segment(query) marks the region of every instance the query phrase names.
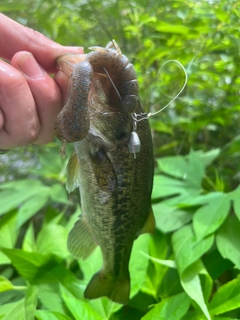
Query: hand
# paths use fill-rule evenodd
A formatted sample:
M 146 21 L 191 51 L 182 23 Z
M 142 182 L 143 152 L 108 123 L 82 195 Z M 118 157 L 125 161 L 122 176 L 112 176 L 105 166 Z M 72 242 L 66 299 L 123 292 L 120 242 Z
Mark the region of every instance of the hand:
M 47 73 L 56 73 L 55 61 L 58 56 L 68 53 L 75 53 L 79 54 L 83 53 L 82 48 L 72 47 L 64 47 L 52 41 L 38 32 L 23 26 L 1 14 L 0 15 L 0 57 L 12 63 L 10 64 L 0 59 L 0 149 L 8 149 L 32 143 L 44 144 L 52 140 L 54 136 L 54 121 L 62 106 L 62 94 L 60 89 L 55 80 L 50 77 Z

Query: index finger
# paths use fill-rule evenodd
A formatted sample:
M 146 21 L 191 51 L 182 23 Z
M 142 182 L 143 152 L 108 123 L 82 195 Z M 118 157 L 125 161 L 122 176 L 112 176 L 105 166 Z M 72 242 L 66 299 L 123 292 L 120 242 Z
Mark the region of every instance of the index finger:
M 19 51 L 28 51 L 32 53 L 38 62 L 47 72 L 51 73 L 56 72 L 55 61 L 58 56 L 71 52 L 72 53 L 83 53 L 83 49 L 80 47 L 64 47 L 60 45 L 49 39 L 39 32 L 24 26 L 11 19 L 0 13 L 0 29 L 1 33 L 0 44 L 0 57 L 10 61 L 15 53 Z

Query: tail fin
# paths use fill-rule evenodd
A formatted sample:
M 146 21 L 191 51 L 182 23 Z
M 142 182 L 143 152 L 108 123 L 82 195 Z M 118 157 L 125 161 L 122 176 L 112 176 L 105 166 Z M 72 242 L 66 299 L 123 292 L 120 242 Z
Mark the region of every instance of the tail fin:
M 130 288 L 130 279 L 129 274 L 123 278 L 115 278 L 111 275 L 103 273 L 105 272 L 101 270 L 93 276 L 88 285 L 84 293 L 85 298 L 90 299 L 95 299 L 103 296 L 107 296 L 111 300 L 118 303 L 123 304 L 127 304 L 129 300 Z

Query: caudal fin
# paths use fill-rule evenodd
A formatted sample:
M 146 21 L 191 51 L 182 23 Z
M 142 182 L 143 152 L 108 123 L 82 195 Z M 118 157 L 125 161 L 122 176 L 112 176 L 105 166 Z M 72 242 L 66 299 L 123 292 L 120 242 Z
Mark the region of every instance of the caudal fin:
M 94 275 L 90 281 L 84 293 L 85 298 L 90 299 L 95 299 L 103 296 L 107 296 L 111 300 L 118 303 L 123 304 L 127 304 L 129 300 L 130 288 L 130 279 L 129 274 L 123 278 L 117 279 L 110 275 L 106 274 L 102 271 L 100 271 Z

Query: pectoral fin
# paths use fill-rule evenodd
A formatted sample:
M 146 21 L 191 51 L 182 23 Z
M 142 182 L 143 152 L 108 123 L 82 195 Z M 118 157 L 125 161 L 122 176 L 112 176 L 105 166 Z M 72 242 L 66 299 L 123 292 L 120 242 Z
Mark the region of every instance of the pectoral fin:
M 110 192 L 113 191 L 116 186 L 117 182 L 116 174 L 115 173 L 114 168 L 104 149 L 105 148 L 100 148 L 100 149 L 92 154 L 91 153 L 89 154 L 91 162 L 92 167 L 98 184 L 101 190 Z
M 140 234 L 147 233 L 154 233 L 155 229 L 155 219 L 153 213 L 152 208 L 150 208 L 150 211 L 146 222 L 140 233 Z
M 75 224 L 73 228 L 70 232 L 67 245 L 68 245 L 68 249 L 71 253 L 73 255 L 78 258 L 86 259 L 93 251 L 96 247 L 97 245 L 94 240 L 87 221 L 84 218 L 82 214 L 79 219 Z
M 78 158 L 75 151 L 74 151 L 70 158 L 68 162 L 66 172 L 67 170 L 67 176 L 66 187 L 69 193 L 73 191 L 75 188 L 79 187 L 79 172 L 80 166 Z

